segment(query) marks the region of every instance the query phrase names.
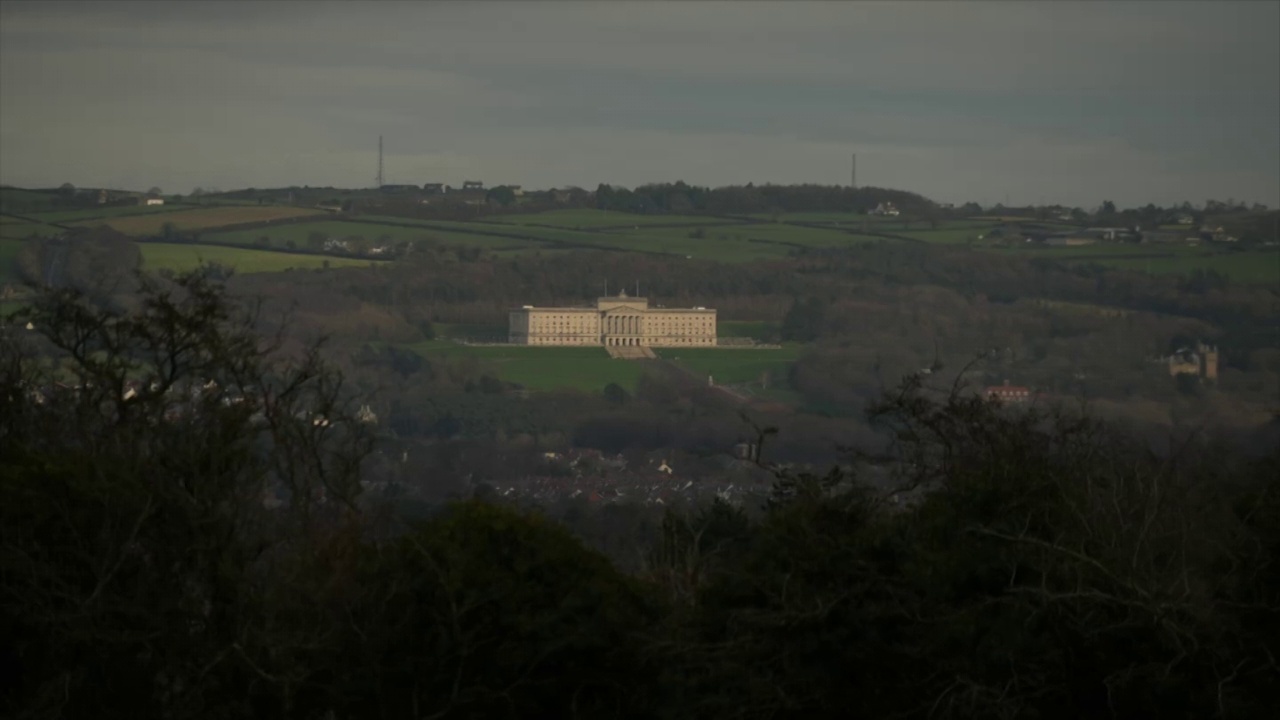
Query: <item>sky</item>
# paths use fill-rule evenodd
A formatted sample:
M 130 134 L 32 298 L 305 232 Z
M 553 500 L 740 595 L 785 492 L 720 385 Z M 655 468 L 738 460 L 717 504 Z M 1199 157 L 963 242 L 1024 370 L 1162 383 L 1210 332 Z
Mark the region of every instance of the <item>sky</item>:
M 941 202 L 1160 205 L 1228 198 L 1280 207 L 1280 0 L 1136 2 L 440 2 L 4 2 L 0 2 L 0 183 L 24 186 L 78 185 L 185 193 L 196 187 L 373 186 L 379 135 L 383 136 L 385 182 L 461 184 L 466 179 L 536 188 L 682 181 L 697 185 L 850 183 L 851 154 L 857 153 L 857 184 L 911 190 Z

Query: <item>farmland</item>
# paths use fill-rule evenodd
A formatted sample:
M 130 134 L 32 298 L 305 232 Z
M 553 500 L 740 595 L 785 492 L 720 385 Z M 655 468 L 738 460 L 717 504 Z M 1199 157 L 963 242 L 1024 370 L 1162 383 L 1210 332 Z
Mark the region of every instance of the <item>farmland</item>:
M 611 359 L 603 347 L 534 347 L 514 345 L 484 346 L 466 346 L 447 341 L 438 340 L 414 344 L 408 347 L 424 356 L 472 357 L 491 365 L 502 380 L 519 384 L 531 390 L 545 390 L 568 388 L 596 393 L 611 382 L 632 390 L 644 371 L 645 363 Z
M 1280 250 L 1265 251 L 1250 251 L 1192 255 L 1188 254 L 1163 256 L 1146 259 L 1132 258 L 1119 258 L 1094 261 L 1112 267 L 1159 274 L 1168 273 L 1187 274 L 1196 270 L 1215 271 L 1228 277 L 1235 282 L 1280 286 Z
M 318 212 L 312 209 L 276 206 L 223 206 L 225 207 L 190 209 L 176 212 L 108 218 L 101 221 L 81 221 L 79 225 L 95 226 L 104 224 L 126 235 L 139 236 L 154 236 L 160 234 L 165 224 L 172 223 L 175 229 L 181 231 L 206 230 L 219 227 L 244 223 L 262 222 L 314 215 Z
M 34 191 L 8 187 L 1 187 L 0 192 L 0 211 L 22 214 L 48 209 L 57 197 L 54 193 Z
M 1083 246 L 1046 248 L 1042 247 L 1026 247 L 987 250 L 993 252 L 1007 252 L 1029 257 L 1038 257 L 1079 264 L 1097 264 L 1109 267 L 1153 274 L 1189 274 L 1197 270 L 1213 270 L 1241 283 L 1280 284 L 1280 250 L 1240 250 L 1201 246 L 1167 245 L 1096 244 Z
M 36 213 L 27 213 L 30 218 L 52 223 L 69 223 L 114 218 L 162 214 L 192 209 L 196 206 L 177 204 L 166 204 L 157 206 L 140 206 L 136 205 L 103 207 L 98 207 L 76 210 L 54 210 Z
M 18 240 L 6 239 L 0 239 L 0 282 L 7 282 L 16 277 L 15 270 L 15 260 L 22 246 L 22 242 Z
M 0 238 L 19 240 L 35 237 L 47 237 L 56 235 L 63 231 L 59 229 L 48 225 L 19 221 L 0 223 Z
M 291 224 L 247 230 L 208 233 L 202 237 L 205 241 L 243 245 L 261 245 L 261 238 L 267 238 L 267 247 L 280 248 L 291 246 L 304 247 L 313 232 L 335 238 L 361 237 L 374 242 L 400 243 L 421 240 L 450 245 L 460 245 L 490 249 L 515 249 L 541 246 L 539 242 L 474 234 L 452 230 L 439 230 L 432 228 L 333 220 Z
M 614 211 L 590 209 L 573 209 L 518 215 L 499 216 L 491 220 L 496 223 L 524 225 L 541 225 L 559 227 L 570 229 L 586 229 L 608 227 L 642 227 L 650 225 L 686 225 L 690 226 L 727 223 L 723 219 L 705 216 L 677 215 L 637 215 Z
M 372 264 L 368 260 L 285 253 L 268 251 L 193 244 L 145 243 L 138 244 L 142 254 L 144 269 L 182 271 L 197 267 L 203 263 L 215 263 L 233 268 L 241 274 L 275 272 L 293 269 L 312 269 L 326 267 L 361 266 Z

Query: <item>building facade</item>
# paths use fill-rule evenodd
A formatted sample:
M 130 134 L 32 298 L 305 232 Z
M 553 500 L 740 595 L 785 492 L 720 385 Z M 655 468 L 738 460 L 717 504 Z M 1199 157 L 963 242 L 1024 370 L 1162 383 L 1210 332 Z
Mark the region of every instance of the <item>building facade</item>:
M 1194 348 L 1181 348 L 1166 359 L 1170 376 L 1175 376 L 1183 374 L 1195 375 L 1205 380 L 1216 381 L 1218 377 L 1219 361 L 1219 352 L 1217 347 L 1198 342 Z
M 716 310 L 701 307 L 673 309 L 649 306 L 648 299 L 628 297 L 624 291 L 617 296 L 598 298 L 595 307 L 575 307 L 545 308 L 526 306 L 509 312 L 509 343 L 516 344 L 551 346 L 610 346 L 703 347 L 716 345 Z

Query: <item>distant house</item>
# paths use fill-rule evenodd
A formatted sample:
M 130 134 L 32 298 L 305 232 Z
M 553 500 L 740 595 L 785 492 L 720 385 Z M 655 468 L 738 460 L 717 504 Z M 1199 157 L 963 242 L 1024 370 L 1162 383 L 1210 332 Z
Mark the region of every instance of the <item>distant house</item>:
M 165 204 L 164 199 L 159 197 L 145 197 L 140 199 L 140 203 L 139 204 L 147 206 L 160 206 Z
M 1011 385 L 1007 379 L 1002 385 L 996 386 L 990 386 L 986 388 L 984 393 L 985 397 L 1004 403 L 1025 403 L 1030 401 L 1033 397 L 1032 391 L 1027 387 Z
M 1180 348 L 1165 359 L 1171 377 L 1184 374 L 1194 375 L 1206 380 L 1216 380 L 1218 376 L 1219 354 L 1217 347 L 1200 342 L 1193 348 L 1189 347 Z
M 465 191 L 478 191 L 484 189 L 484 183 L 481 181 L 474 181 L 468 180 L 463 183 L 462 189 Z
M 1044 242 L 1047 246 L 1059 247 L 1070 246 L 1082 246 L 1094 244 L 1100 241 L 1097 237 L 1088 235 L 1070 234 L 1049 236 Z
M 428 183 L 423 186 L 424 191 L 429 194 L 446 194 L 448 190 L 448 185 L 441 183 Z
M 1145 231 L 1141 233 L 1142 243 L 1177 243 L 1198 244 L 1200 240 L 1199 236 L 1187 230 L 1179 231 Z
M 878 205 L 875 209 L 870 212 L 874 215 L 891 216 L 897 216 L 901 213 L 892 203 L 884 202 Z
M 519 197 L 524 195 L 523 190 L 521 185 L 508 185 L 507 188 L 511 190 L 514 196 Z

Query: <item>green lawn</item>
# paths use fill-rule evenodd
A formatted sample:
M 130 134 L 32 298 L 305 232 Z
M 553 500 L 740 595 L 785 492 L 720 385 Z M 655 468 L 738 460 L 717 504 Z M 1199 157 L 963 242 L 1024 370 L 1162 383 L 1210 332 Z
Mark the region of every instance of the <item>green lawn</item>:
M 145 269 L 150 270 L 166 269 L 176 271 L 190 270 L 204 263 L 216 263 L 228 266 L 243 274 L 284 271 L 290 269 L 312 269 L 326 267 L 363 266 L 377 262 L 361 259 L 329 257 L 285 253 L 251 249 L 244 249 L 205 245 L 153 243 L 139 243 Z
M 531 390 L 545 390 L 569 388 L 592 392 L 598 392 L 611 382 L 632 390 L 645 368 L 645 363 L 635 361 L 611 359 L 604 347 L 535 347 L 514 345 L 492 346 L 464 346 L 448 341 L 437 340 L 419 343 L 408 347 L 425 356 L 437 355 L 474 357 L 492 366 L 502 380 L 517 383 Z
M 569 229 L 586 229 L 602 227 L 631 227 L 661 224 L 681 224 L 692 225 L 726 223 L 723 219 L 704 216 L 688 215 L 642 215 L 612 211 L 592 209 L 571 209 L 526 214 L 501 216 L 488 218 L 488 222 L 523 225 L 529 224 L 554 226 Z
M 785 345 L 780 349 L 691 348 L 665 348 L 655 350 L 659 357 L 670 360 L 702 376 L 712 376 L 717 383 L 724 384 L 757 382 L 763 374 L 783 371 L 798 358 L 802 347 L 794 345 Z

